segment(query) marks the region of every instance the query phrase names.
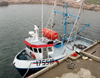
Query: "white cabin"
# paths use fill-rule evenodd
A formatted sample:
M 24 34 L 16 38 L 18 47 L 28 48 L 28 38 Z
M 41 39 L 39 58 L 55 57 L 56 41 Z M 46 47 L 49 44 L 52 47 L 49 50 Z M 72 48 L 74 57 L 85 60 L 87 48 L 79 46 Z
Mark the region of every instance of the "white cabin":
M 49 41 L 45 39 L 44 38 L 42 42 L 42 39 L 39 38 L 38 41 L 32 42 L 34 40 L 32 36 L 31 38 L 29 38 L 25 39 L 24 43 L 26 44 L 26 48 L 25 49 L 28 55 L 32 56 L 34 60 L 35 59 L 45 59 L 50 57 L 48 56 L 54 54 L 54 46 L 53 41 Z M 32 39 L 33 39 L 33 40 L 32 41 Z M 47 41 L 48 41 L 48 42 L 47 43 Z

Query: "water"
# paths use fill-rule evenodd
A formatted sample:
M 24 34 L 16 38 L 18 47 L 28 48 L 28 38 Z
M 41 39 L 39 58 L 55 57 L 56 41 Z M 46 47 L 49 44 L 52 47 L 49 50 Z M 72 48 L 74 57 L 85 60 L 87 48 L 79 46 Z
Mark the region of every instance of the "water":
M 18 52 L 24 48 L 24 43 L 23 43 L 25 38 L 29 36 L 27 32 L 33 30 L 34 27 L 32 26 L 35 25 L 40 26 L 40 30 L 41 28 L 41 6 L 40 4 L 36 4 L 32 5 L 28 4 L 30 5 L 10 5 L 7 7 L 0 7 L 0 78 L 21 78 L 21 77 L 17 71 L 11 64 L 13 61 L 14 57 Z M 100 12 L 99 12 L 84 10 L 84 14 L 82 16 L 83 19 L 80 21 L 83 23 L 91 23 L 91 26 L 85 29 L 80 35 L 87 37 L 93 40 L 100 40 Z M 50 5 L 44 5 L 44 28 L 45 26 L 51 12 L 52 6 Z M 56 31 L 60 28 L 60 24 L 62 27 L 61 21 L 57 20 L 60 18 L 58 17 L 57 16 L 56 22 L 58 22 L 54 28 Z M 77 9 L 76 10 L 77 12 Z M 69 30 L 69 27 L 68 28 Z

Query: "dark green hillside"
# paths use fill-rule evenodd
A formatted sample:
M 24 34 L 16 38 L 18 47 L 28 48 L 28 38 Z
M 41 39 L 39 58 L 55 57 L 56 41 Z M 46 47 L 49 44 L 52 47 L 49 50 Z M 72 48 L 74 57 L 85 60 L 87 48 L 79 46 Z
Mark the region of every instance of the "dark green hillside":
M 85 3 L 88 4 L 96 4 L 100 5 L 100 0 L 85 0 Z

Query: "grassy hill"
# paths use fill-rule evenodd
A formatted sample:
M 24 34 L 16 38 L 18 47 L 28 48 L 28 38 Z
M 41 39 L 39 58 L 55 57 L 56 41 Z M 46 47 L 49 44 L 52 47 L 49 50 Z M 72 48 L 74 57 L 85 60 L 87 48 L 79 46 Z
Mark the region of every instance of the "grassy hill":
M 100 5 L 100 0 L 85 0 L 85 3 L 89 5 L 90 4 L 96 4 Z

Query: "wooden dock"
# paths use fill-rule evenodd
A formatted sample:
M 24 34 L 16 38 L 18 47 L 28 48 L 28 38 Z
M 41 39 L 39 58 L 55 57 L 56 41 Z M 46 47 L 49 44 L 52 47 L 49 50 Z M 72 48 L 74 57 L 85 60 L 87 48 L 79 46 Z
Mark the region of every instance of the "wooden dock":
M 81 54 L 84 54 L 85 57 L 85 55 L 89 57 L 89 59 L 85 60 L 84 60 L 81 58 L 74 60 L 71 61 L 77 65 L 78 66 L 74 69 L 69 69 L 67 65 L 68 65 L 68 62 L 66 62 L 66 59 L 68 59 L 68 57 L 66 57 L 61 61 L 60 62 L 53 65 L 50 65 L 50 66 L 43 69 L 36 73 L 31 75 L 28 77 L 26 78 L 53 78 L 57 77 L 60 78 L 63 74 L 68 73 L 75 73 L 76 74 L 79 70 L 80 72 L 81 67 L 82 68 L 89 70 L 94 77 L 96 78 L 100 78 L 100 42 L 98 41 L 96 42 L 89 47 L 81 51 Z

